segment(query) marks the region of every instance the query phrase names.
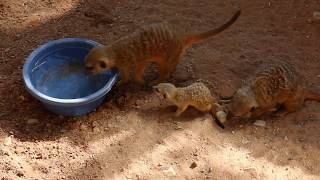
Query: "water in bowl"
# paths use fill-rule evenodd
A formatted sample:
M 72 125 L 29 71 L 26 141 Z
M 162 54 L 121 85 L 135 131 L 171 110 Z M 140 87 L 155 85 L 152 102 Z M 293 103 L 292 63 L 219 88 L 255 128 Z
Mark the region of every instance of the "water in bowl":
M 51 97 L 62 99 L 73 99 L 78 98 L 85 97 L 95 92 L 101 88 L 108 82 L 109 78 L 108 74 L 93 75 L 86 71 L 83 60 L 76 59 L 68 57 L 60 56 L 58 52 L 57 54 L 51 55 L 41 59 L 40 61 L 36 63 L 32 71 L 32 76 L 36 79 L 35 83 L 35 87 L 42 93 L 47 95 Z

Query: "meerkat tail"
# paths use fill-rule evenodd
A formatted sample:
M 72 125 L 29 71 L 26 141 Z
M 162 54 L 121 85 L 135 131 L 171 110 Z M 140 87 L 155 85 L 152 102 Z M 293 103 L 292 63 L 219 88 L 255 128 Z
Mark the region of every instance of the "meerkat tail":
M 230 26 L 237 20 L 241 13 L 241 10 L 238 10 L 233 16 L 231 19 L 221 26 L 212 30 L 202 33 L 194 35 L 189 35 L 191 36 L 186 37 L 185 42 L 186 45 L 189 45 L 202 42 L 208 39 L 213 36 L 218 34 L 226 29 Z
M 310 90 L 305 90 L 305 96 L 306 100 L 314 100 L 320 102 L 320 94 L 312 91 Z

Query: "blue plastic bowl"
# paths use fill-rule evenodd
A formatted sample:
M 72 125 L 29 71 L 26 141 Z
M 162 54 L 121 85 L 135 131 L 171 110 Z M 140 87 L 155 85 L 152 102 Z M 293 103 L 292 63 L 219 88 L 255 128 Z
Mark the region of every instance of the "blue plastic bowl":
M 114 71 L 110 71 L 97 75 L 92 75 L 85 70 L 84 63 L 84 59 L 90 49 L 99 44 L 90 40 L 75 38 L 67 38 L 49 42 L 36 49 L 27 59 L 23 68 L 23 78 L 26 89 L 30 94 L 43 103 L 48 110 L 57 114 L 67 116 L 76 116 L 85 114 L 94 111 L 98 106 L 102 104 L 105 99 L 107 94 L 118 79 L 118 73 Z

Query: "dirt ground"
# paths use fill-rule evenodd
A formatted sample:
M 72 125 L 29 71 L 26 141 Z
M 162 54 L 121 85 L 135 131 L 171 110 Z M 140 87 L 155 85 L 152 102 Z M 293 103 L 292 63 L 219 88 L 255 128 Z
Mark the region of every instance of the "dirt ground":
M 91 39 L 101 43 L 107 44 L 133 31 L 139 26 L 162 21 L 170 21 L 180 26 L 183 32 L 199 32 L 218 26 L 227 20 L 237 9 L 242 8 L 242 14 L 238 21 L 229 29 L 207 42 L 190 48 L 170 80 L 177 85 L 186 85 L 199 79 L 208 82 L 213 93 L 219 96 L 230 96 L 240 84 L 241 80 L 252 74 L 257 67 L 272 60 L 280 61 L 286 59 L 298 66 L 312 88 L 320 92 L 320 21 L 313 17 L 313 12 L 320 11 L 320 4 L 317 0 L 271 1 L 243 0 L 239 1 L 177 0 L 173 1 L 121 0 L 0 0 L 0 175 L 1 179 L 75 179 L 224 179 L 320 179 L 320 103 L 307 101 L 304 108 L 281 119 L 274 116 L 267 116 L 260 118 L 266 121 L 266 127 L 259 127 L 248 121 L 230 123 L 225 130 L 220 129 L 214 124 L 210 115 L 204 115 L 191 108 L 179 118 L 173 117 L 174 107 L 168 107 L 150 90 L 141 90 L 133 85 L 116 98 L 112 97 L 95 112 L 81 117 L 69 118 L 58 116 L 46 111 L 38 102 L 25 91 L 22 82 L 22 67 L 26 57 L 38 46 L 48 41 L 66 37 L 78 37 Z

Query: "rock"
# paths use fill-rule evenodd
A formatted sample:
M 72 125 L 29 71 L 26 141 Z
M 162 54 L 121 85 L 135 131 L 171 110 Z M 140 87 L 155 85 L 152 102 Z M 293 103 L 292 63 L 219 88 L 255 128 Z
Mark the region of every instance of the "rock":
M 265 127 L 266 126 L 266 122 L 262 120 L 256 120 L 254 123 L 255 126 L 261 127 Z
M 284 140 L 288 141 L 288 137 L 286 136 L 285 135 Z
M 241 142 L 243 143 L 241 144 L 249 144 L 250 142 L 248 139 L 244 138 L 243 138 Z
M 313 18 L 319 20 L 320 20 L 320 11 L 317 11 L 313 12 Z
M 85 131 L 88 129 L 88 126 L 84 124 L 81 124 L 80 126 L 80 130 Z
M 19 171 L 17 173 L 18 178 L 19 177 L 23 177 L 24 176 L 23 172 Z
M 193 169 L 197 167 L 197 166 L 196 162 L 193 162 L 190 166 L 191 169 Z
M 183 128 L 182 126 L 181 128 L 181 123 L 177 122 L 174 123 L 175 125 L 174 129 L 177 130 L 182 130 Z
M 43 159 L 42 154 L 38 153 L 37 155 L 36 153 L 35 159 L 42 159 L 42 157 Z
M 39 120 L 37 119 L 28 119 L 27 122 L 27 124 L 32 125 L 39 123 Z
M 10 135 L 9 137 L 5 138 L 3 144 L 6 146 L 10 146 L 12 143 L 12 139 Z
M 99 127 L 99 123 L 97 121 L 93 121 L 92 124 L 93 127 Z
M 67 131 L 67 130 L 63 128 L 59 131 L 62 133 L 68 132 Z
M 25 101 L 26 100 L 24 96 L 22 95 L 20 95 L 19 98 L 21 101 Z
M 168 177 L 173 177 L 177 175 L 175 171 L 171 166 L 169 169 L 163 171 L 164 175 Z
M 101 130 L 97 127 L 94 127 L 93 130 L 94 133 L 99 133 L 100 131 Z

